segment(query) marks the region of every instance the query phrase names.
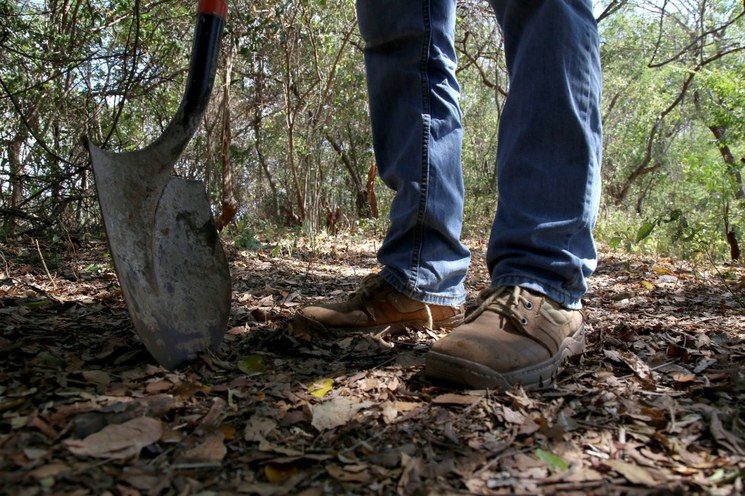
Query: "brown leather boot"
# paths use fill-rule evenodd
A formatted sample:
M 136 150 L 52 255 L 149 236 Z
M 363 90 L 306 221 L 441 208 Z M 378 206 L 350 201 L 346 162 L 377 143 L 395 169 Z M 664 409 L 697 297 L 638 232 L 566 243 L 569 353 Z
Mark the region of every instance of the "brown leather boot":
M 519 287 L 499 287 L 486 292 L 484 301 L 466 320 L 464 324 L 434 344 L 426 358 L 425 374 L 431 379 L 474 389 L 491 389 L 506 390 L 520 383 L 526 389 L 540 389 L 552 385 L 565 358 L 582 353 L 585 343 L 585 335 L 582 312 L 575 310 L 569 310 L 550 299 Z
M 333 334 L 348 332 L 374 332 L 390 327 L 393 333 L 403 331 L 407 328 L 452 328 L 463 322 L 464 310 L 462 306 L 458 307 L 431 305 L 411 299 L 397 291 L 377 274 L 370 274 L 364 278 L 358 290 L 344 302 L 305 307 L 297 312 L 292 325 L 294 329 Z

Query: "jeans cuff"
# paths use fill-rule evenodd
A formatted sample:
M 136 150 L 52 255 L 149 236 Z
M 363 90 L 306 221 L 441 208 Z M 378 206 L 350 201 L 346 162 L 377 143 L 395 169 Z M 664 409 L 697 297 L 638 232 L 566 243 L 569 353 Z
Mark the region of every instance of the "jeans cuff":
M 463 286 L 439 293 L 426 292 L 413 289 L 400 279 L 393 269 L 385 267 L 380 271 L 379 275 L 397 291 L 414 300 L 432 305 L 458 307 L 464 304 L 465 300 L 465 290 Z

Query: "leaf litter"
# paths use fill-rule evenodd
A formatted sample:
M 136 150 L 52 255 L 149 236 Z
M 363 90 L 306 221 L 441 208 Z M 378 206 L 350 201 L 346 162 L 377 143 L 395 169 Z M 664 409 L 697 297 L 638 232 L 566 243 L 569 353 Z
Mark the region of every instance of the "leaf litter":
M 321 246 L 297 246 L 290 257 L 278 257 L 270 251 L 245 252 L 229 248 L 234 291 L 232 317 L 223 345 L 176 372 L 159 368 L 135 337 L 115 278 L 100 242 L 59 255 L 52 281 L 43 269 L 21 261 L 29 246 L 2 247 L 7 264 L 0 281 L 0 494 L 51 494 L 257 494 L 262 495 L 389 494 L 740 494 L 745 473 L 745 372 L 742 366 L 745 353 L 744 266 L 719 266 L 604 252 L 584 304 L 590 330 L 585 354 L 569 363 L 553 389 L 529 393 L 518 387 L 506 392 L 448 390 L 428 382 L 422 373 L 424 354 L 442 330 L 323 339 L 294 332 L 290 324 L 297 307 L 344 297 L 376 266 L 374 246 L 341 236 Z M 489 279 L 482 263 L 484 247 L 475 241 L 473 265 L 467 283 L 470 308 Z

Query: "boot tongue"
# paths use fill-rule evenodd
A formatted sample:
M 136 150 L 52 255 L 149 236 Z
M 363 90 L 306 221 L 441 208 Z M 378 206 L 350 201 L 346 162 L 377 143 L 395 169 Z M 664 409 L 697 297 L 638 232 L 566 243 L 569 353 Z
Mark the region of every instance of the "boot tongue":
M 490 287 L 485 289 L 481 291 L 479 295 L 479 299 L 482 303 L 486 302 L 489 298 L 496 297 L 503 292 L 509 288 L 505 286 L 498 286 L 496 287 Z
M 510 314 L 508 308 L 510 307 L 504 302 L 500 301 L 501 298 L 505 298 L 504 294 L 510 290 L 510 287 L 502 286 L 491 287 L 484 290 L 479 294 L 479 298 L 481 301 L 477 309 L 468 315 L 465 320 L 466 323 L 471 322 L 488 309 L 508 318 Z
M 516 286 L 514 287 L 500 287 L 486 299 L 485 303 L 488 308 L 500 314 L 507 316 L 511 316 L 515 307 L 517 306 L 521 289 Z
M 376 273 L 372 273 L 365 276 L 362 280 L 358 288 L 351 296 L 353 297 L 358 296 L 362 298 L 366 298 L 372 295 L 373 292 L 379 290 L 388 284 Z

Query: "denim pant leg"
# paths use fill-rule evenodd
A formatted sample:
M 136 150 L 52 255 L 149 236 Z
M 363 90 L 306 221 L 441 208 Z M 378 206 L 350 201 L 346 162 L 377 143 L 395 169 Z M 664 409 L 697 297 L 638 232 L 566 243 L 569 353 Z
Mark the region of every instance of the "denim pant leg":
M 571 308 L 581 308 L 580 300 L 587 289 L 586 278 L 596 269 L 597 257 L 592 232 L 599 208 L 602 137 L 600 111 L 601 79 L 597 29 L 590 0 L 491 0 L 504 35 L 507 66 L 510 76 L 510 88 L 500 124 L 497 162 L 499 197 L 487 255 L 493 285 L 517 285 L 538 291 Z
M 454 48 L 455 0 L 357 0 L 357 12 L 360 31 L 365 43 L 365 59 L 374 150 L 380 175 L 383 181 L 396 192 L 391 208 L 389 231 L 378 253 L 378 260 L 385 266 L 380 275 L 405 295 L 430 304 L 453 305 L 462 303 L 465 298 L 464 281 L 471 255 L 460 239 L 462 223 L 464 189 L 461 166 L 462 125 L 458 103 L 459 87 L 455 77 L 456 56 Z

